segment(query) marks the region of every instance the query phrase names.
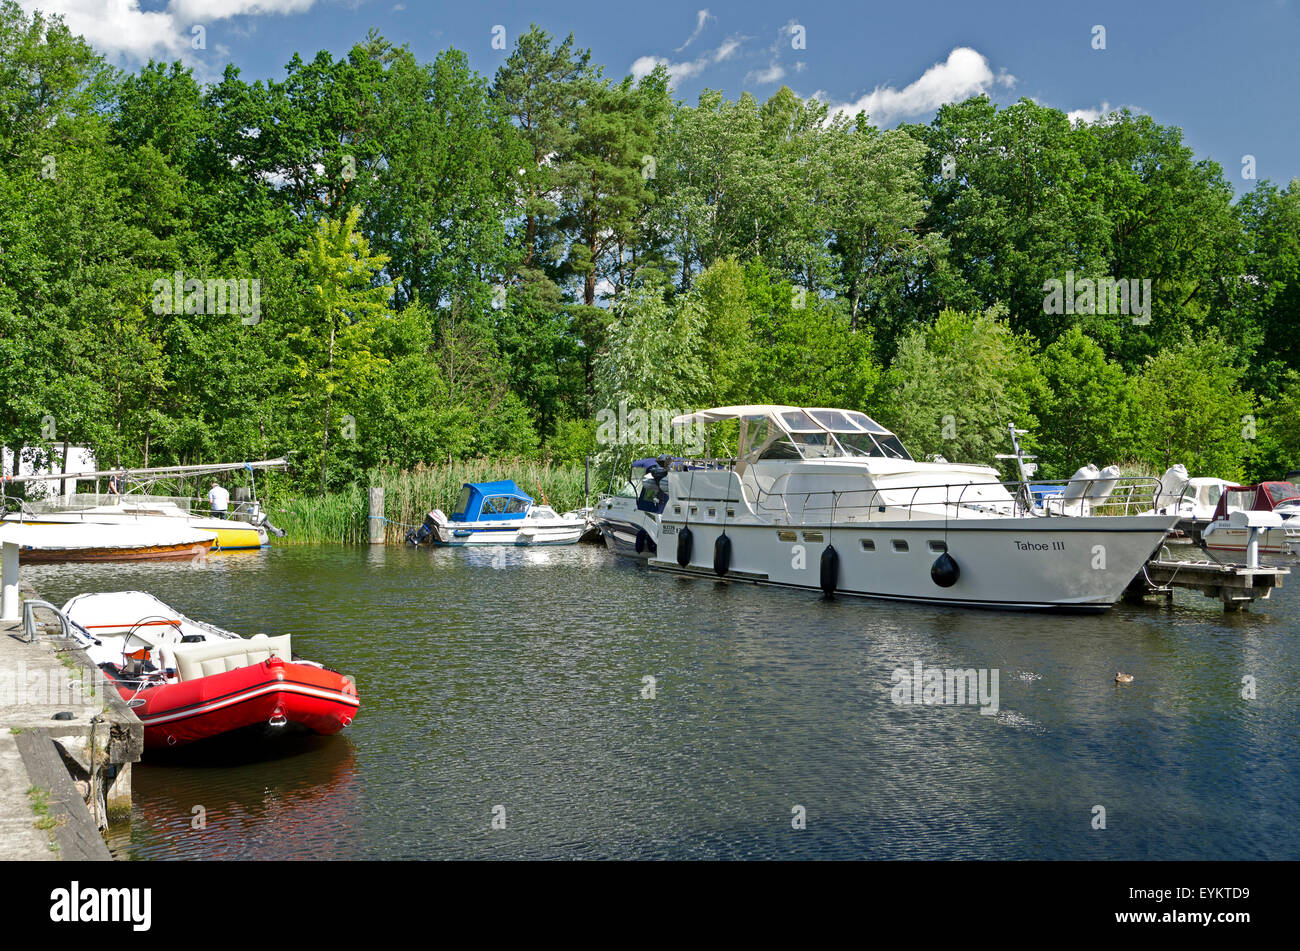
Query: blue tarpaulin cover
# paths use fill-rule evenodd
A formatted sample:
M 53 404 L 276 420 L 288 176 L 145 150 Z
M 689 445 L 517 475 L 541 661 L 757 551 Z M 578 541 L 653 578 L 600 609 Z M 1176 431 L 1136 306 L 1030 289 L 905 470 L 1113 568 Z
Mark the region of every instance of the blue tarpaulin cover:
M 520 518 L 524 518 L 533 502 L 532 497 L 523 492 L 511 479 L 481 483 L 465 483 L 455 511 L 450 517 L 451 521 L 463 522 Z

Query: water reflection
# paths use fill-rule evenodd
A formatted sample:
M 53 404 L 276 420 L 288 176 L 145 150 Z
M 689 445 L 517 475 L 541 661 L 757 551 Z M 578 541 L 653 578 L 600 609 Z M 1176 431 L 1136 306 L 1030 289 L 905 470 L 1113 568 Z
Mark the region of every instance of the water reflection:
M 43 595 L 57 601 L 84 590 L 143 588 L 188 614 L 243 632 L 292 633 L 297 651 L 356 677 L 363 704 L 354 726 L 317 748 L 235 765 L 149 764 L 136 767 L 136 829 L 114 848 L 141 857 L 487 857 L 1294 858 L 1300 855 L 1300 802 L 1295 791 L 1299 601 L 1289 585 L 1245 615 L 1230 615 L 1195 593 L 1090 617 L 1022 615 L 822 598 L 805 593 L 666 577 L 586 545 L 547 549 L 278 548 L 196 566 L 42 566 L 22 571 Z M 982 716 L 976 706 L 897 705 L 891 696 L 892 671 L 919 661 L 927 667 L 998 670 L 999 712 Z M 207 830 L 189 829 L 195 804 L 208 808 Z M 1093 806 L 1107 809 L 1107 830 L 1092 829 Z M 807 810 L 807 829 L 791 827 L 796 805 Z M 1241 697 L 1246 676 L 1258 684 L 1255 700 Z M 1115 685 L 1118 670 L 1134 673 L 1133 684 Z M 492 828 L 496 806 L 503 809 L 505 829 Z

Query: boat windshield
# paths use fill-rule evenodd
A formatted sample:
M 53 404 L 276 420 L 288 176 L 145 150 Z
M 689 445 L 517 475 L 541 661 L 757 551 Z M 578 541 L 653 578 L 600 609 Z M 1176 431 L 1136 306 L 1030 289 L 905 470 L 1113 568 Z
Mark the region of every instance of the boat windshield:
M 781 421 L 790 431 L 782 428 L 766 417 L 749 417 L 747 421 L 745 460 L 750 463 L 761 460 L 793 460 L 835 457 L 843 455 L 843 451 L 833 437 L 800 411 L 781 413 Z
M 1290 482 L 1274 482 L 1266 485 L 1265 489 L 1274 505 L 1286 502 L 1293 502 L 1300 501 L 1300 488 Z
M 896 436 L 862 413 L 850 411 L 821 409 L 809 411 L 811 416 L 834 433 L 835 438 L 849 456 L 893 458 L 911 460 L 910 455 Z
M 792 410 L 779 413 L 780 426 L 767 417 L 748 417 L 745 459 L 749 462 L 761 460 L 787 460 L 865 457 L 912 459 L 896 436 L 863 414 L 851 411 L 827 410 Z
M 469 486 L 464 486 L 460 495 L 453 513 L 453 518 L 463 518 L 465 516 L 471 495 L 471 490 Z

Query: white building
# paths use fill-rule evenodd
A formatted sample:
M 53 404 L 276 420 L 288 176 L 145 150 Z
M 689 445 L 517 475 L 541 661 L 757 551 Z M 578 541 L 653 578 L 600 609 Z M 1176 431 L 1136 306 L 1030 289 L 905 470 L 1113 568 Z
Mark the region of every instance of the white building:
M 19 450 L 16 470 L 13 450 L 4 446 L 0 465 L 0 469 L 5 477 L 40 475 L 48 474 L 55 477 L 47 481 L 27 483 L 27 498 L 51 498 L 59 493 L 59 477 L 66 473 L 61 465 L 63 453 L 61 444 L 51 448 L 26 446 Z M 96 471 L 96 460 L 93 451 L 86 446 L 68 445 L 66 475 Z M 64 487 L 64 493 L 70 495 L 76 492 L 76 479 L 68 479 Z

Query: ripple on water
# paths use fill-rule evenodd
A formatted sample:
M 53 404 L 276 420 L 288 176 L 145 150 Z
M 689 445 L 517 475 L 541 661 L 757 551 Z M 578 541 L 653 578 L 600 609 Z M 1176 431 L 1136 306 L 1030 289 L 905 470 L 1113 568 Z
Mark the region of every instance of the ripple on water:
M 1295 632 L 1300 626 L 1300 596 L 1288 586 L 1248 615 L 1225 616 L 1204 599 L 1179 592 L 1176 609 L 1122 606 L 1099 617 L 1024 616 L 853 600 L 660 576 L 591 546 L 498 552 L 288 547 L 209 558 L 203 565 L 31 566 L 22 575 L 53 602 L 87 590 L 147 589 L 184 612 L 247 633 L 294 634 L 295 651 L 355 676 L 364 706 L 349 731 L 248 761 L 147 763 L 136 768 L 133 829 L 111 839 L 115 852 L 141 858 L 845 858 L 1300 858 L 1299 754 L 1292 739 L 1300 703 Z M 927 667 L 1000 670 L 999 713 L 981 716 L 977 706 L 897 704 L 892 673 L 918 662 Z M 1105 836 L 1090 829 L 1096 805 L 1108 811 Z M 1134 684 L 1116 686 L 1116 670 L 1135 673 Z M 1254 678 L 1255 699 L 1243 698 L 1244 678 Z

